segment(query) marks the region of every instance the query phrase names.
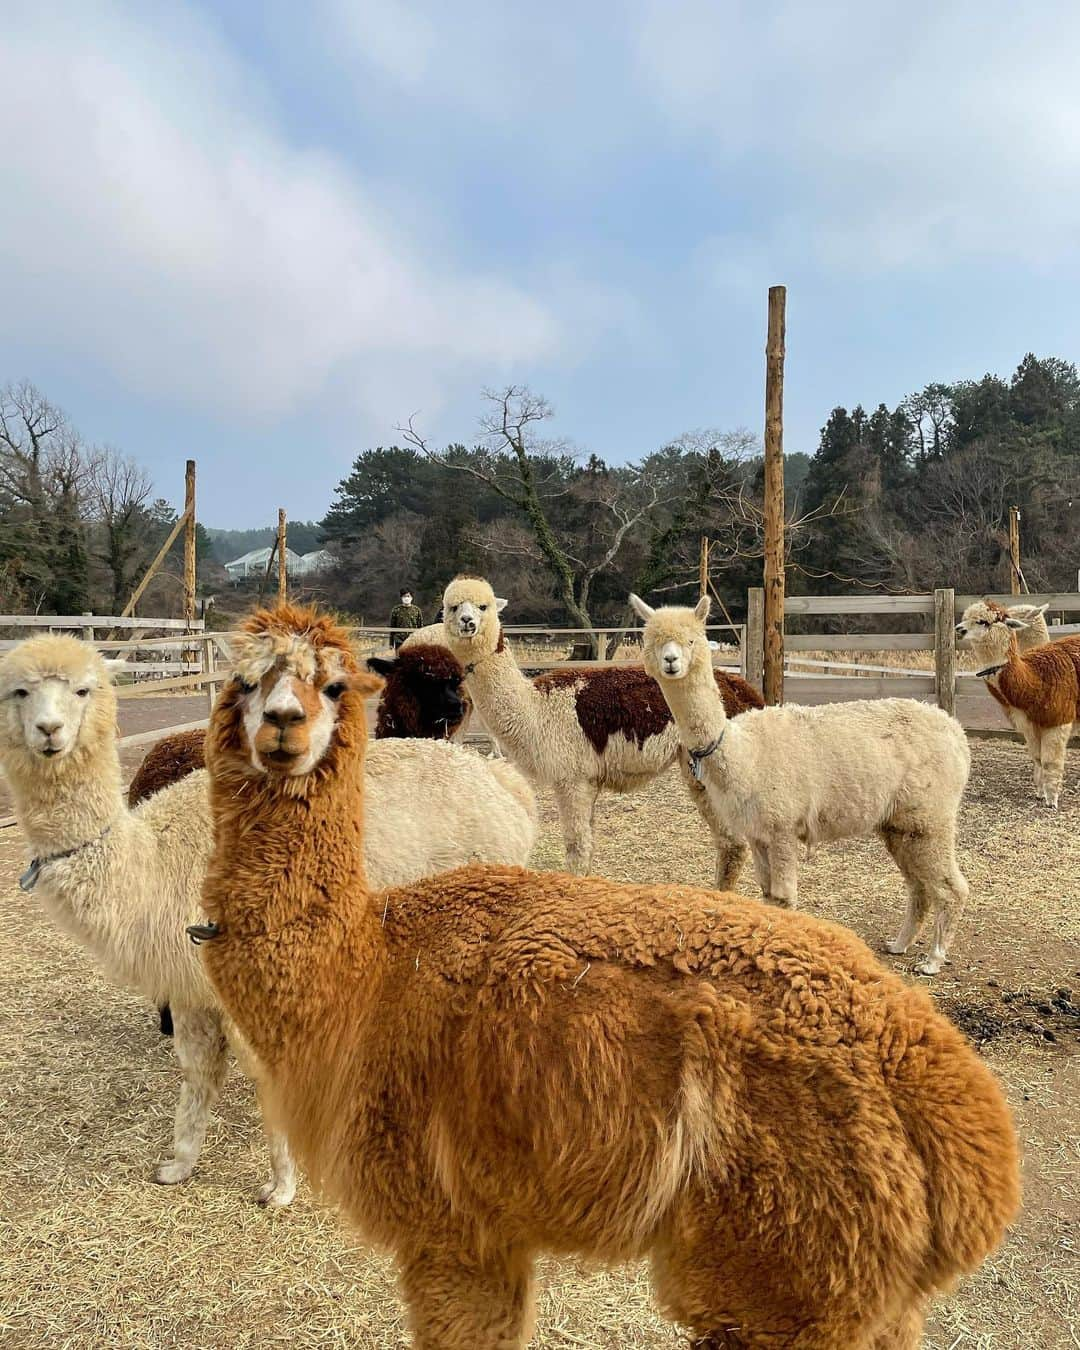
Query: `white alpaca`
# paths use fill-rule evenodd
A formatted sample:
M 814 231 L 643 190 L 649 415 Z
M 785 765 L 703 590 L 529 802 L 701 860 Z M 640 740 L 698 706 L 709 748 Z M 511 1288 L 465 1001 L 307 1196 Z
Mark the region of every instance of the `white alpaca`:
M 1035 790 L 1053 810 L 1057 808 L 1062 787 L 1067 747 L 1072 728 L 1080 719 L 1080 636 L 1071 636 L 1021 651 L 1019 638 L 1026 628 L 1025 622 L 990 598 L 969 605 L 955 631 L 961 644 L 973 650 L 990 693 L 1022 735 L 1034 767 Z
M 520 670 L 503 637 L 498 615 L 505 605 L 484 579 L 458 576 L 447 587 L 443 600 L 446 643 L 465 668 L 467 692 L 499 748 L 537 784 L 552 787 L 560 815 L 568 869 L 586 874 L 591 864 L 593 817 L 599 791 L 629 791 L 647 784 L 677 760 L 679 734 L 655 685 L 642 667 L 622 664 L 592 669 L 558 670 L 529 680 Z M 724 833 L 704 793 L 683 765 L 683 776 L 695 805 L 711 830 L 716 848 L 716 887 L 733 887 L 745 856 L 745 847 Z M 761 695 L 742 679 L 716 671 L 715 682 L 732 715 L 762 704 Z
M 14 795 L 16 812 L 33 860 L 22 881 L 58 925 L 91 951 L 112 979 L 172 1008 L 175 1050 L 184 1076 L 175 1122 L 173 1155 L 156 1168 L 155 1179 L 167 1185 L 187 1179 L 195 1166 L 227 1065 L 228 1026 L 184 928 L 201 917 L 199 900 L 212 840 L 207 774 L 200 770 L 157 793 L 133 812 L 123 799 L 117 746 L 116 699 L 103 661 L 93 648 L 73 638 L 45 636 L 24 643 L 0 660 L 0 759 Z M 535 839 L 538 817 L 530 788 L 510 764 L 493 764 L 448 743 L 418 740 L 375 741 L 368 756 L 365 855 L 374 886 L 398 885 L 476 860 L 525 864 Z M 269 1133 L 272 1177 L 257 1196 L 262 1204 L 287 1205 L 295 1190 L 294 1168 L 284 1139 Z M 234 1036 L 233 1047 L 250 1076 L 255 1068 Z
M 644 646 L 646 667 L 662 689 L 695 772 L 701 775 L 721 823 L 731 834 L 748 840 L 765 899 L 792 908 L 797 902 L 797 866 L 801 846 L 878 833 L 908 883 L 909 904 L 901 932 L 887 948 L 896 955 L 907 950 L 932 907 L 936 917 L 931 951 L 915 968 L 925 975 L 939 972 L 969 891 L 955 858 L 956 819 L 971 763 L 964 729 L 944 712 L 912 700 L 889 699 L 810 707 L 772 707 L 729 721 L 712 681 L 704 623 L 710 605 L 707 596 L 694 608 L 652 608 L 632 595 L 633 608 L 645 619 Z

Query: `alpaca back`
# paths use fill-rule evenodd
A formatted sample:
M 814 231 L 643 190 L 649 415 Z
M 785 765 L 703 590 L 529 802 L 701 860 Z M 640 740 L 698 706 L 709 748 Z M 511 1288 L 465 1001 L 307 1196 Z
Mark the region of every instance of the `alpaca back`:
M 716 754 L 716 771 L 709 777 L 710 788 L 742 798 L 753 797 L 755 814 L 763 814 L 773 823 L 817 842 L 863 831 L 867 820 L 885 821 L 899 807 L 914 807 L 925 814 L 955 815 L 970 770 L 970 751 L 961 725 L 940 710 L 909 699 L 881 699 L 811 707 L 792 705 L 745 713 L 729 730 L 729 738 Z M 736 768 L 731 775 L 724 768 L 729 760 Z
M 369 883 L 382 887 L 400 885 L 474 861 L 525 864 L 537 834 L 537 814 L 532 792 L 517 771 L 499 761 L 490 761 L 450 742 L 389 739 L 370 743 L 366 759 L 365 857 Z

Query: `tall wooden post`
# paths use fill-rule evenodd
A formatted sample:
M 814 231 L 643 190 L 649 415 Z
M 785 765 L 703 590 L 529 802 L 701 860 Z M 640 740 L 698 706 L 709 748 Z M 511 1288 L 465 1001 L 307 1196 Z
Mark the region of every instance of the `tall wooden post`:
M 760 689 L 763 684 L 764 603 L 764 591 L 756 587 L 748 589 L 747 602 L 747 615 L 745 629 L 745 666 L 746 678 L 751 685 Z
M 700 543 L 699 568 L 699 595 L 703 596 L 708 594 L 708 576 L 709 542 L 707 535 L 702 535 Z
M 955 591 L 951 588 L 940 588 L 934 590 L 933 599 L 935 642 L 935 690 L 937 705 L 951 715 L 955 715 L 956 661 L 955 632 Z
M 196 465 L 194 460 L 187 460 L 186 465 L 185 486 L 184 531 L 183 617 L 189 626 L 194 625 L 195 615 L 196 575 L 196 516 L 195 487 Z
M 786 315 L 786 287 L 774 286 L 769 289 L 766 378 L 764 464 L 764 653 L 763 692 L 766 705 L 783 703 L 785 568 L 785 523 L 783 455 L 783 391 Z
M 278 516 L 277 546 L 278 562 L 278 598 L 279 604 L 284 604 L 287 600 L 286 538 L 286 511 L 279 507 Z
M 1020 563 L 1020 511 L 1018 507 L 1012 505 L 1009 509 L 1009 542 L 1010 564 L 1010 590 L 1013 595 L 1019 595 L 1021 591 L 1021 581 L 1022 575 Z

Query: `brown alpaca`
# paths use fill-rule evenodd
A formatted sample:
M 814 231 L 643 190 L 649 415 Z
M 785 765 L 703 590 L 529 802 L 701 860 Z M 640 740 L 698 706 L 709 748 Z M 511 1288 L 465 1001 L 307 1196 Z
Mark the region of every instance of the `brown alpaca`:
M 367 667 L 387 681 L 378 704 L 375 738 L 400 737 L 451 739 L 466 725 L 472 706 L 463 688 L 464 671 L 459 661 L 444 645 L 411 643 L 403 645 L 392 658 L 369 657 Z
M 202 729 L 167 735 L 153 745 L 143 759 L 128 788 L 128 807 L 132 809 L 162 789 L 171 785 L 204 766 L 204 745 L 205 733 Z
M 1067 747 L 1072 728 L 1080 719 L 1080 636 L 1068 637 L 1021 652 L 1017 635 L 1029 625 L 989 598 L 969 605 L 955 631 L 961 644 L 972 648 L 981 667 L 977 673 L 986 680 L 988 690 L 1023 736 L 1035 770 L 1035 786 L 1048 806 L 1057 809 L 1063 781 Z
M 376 682 L 357 671 L 343 630 L 313 612 L 287 608 L 254 616 L 212 720 L 207 753 L 216 837 L 203 898 L 210 924 L 197 930 L 209 975 L 266 1069 L 288 1139 L 320 1186 L 372 1240 L 395 1251 L 417 1350 L 520 1350 L 530 1333 L 532 1259 L 543 1250 L 614 1262 L 649 1256 L 661 1307 L 713 1350 L 910 1350 L 920 1344 L 924 1302 L 995 1248 L 1018 1206 L 1018 1164 L 1011 1117 L 994 1077 L 926 995 L 883 969 L 849 931 L 800 913 L 768 911 L 735 895 L 477 865 L 376 895 L 366 889 L 362 858 L 365 725 L 363 701 Z

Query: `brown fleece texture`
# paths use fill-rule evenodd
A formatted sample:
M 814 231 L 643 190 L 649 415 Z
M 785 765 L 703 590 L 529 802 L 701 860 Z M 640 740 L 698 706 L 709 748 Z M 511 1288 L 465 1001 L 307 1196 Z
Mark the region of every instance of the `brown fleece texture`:
M 926 1297 L 978 1265 L 999 1242 L 1019 1203 L 1017 1148 L 1010 1114 L 993 1075 L 927 996 L 884 969 L 851 932 L 805 914 L 771 909 L 731 894 L 475 865 L 377 895 L 366 890 L 362 860 L 364 675 L 341 697 L 338 726 L 324 759 L 303 779 L 254 774 L 242 724 L 243 690 L 229 683 L 215 707 L 207 747 L 216 835 L 203 904 L 221 932 L 201 952 L 222 1000 L 265 1067 L 290 1142 L 316 1182 L 373 1239 L 395 1250 L 417 1350 L 520 1350 L 529 1336 L 531 1261 L 540 1249 L 611 1261 L 650 1255 L 659 1304 L 706 1346 L 741 1350 L 915 1350 Z M 312 642 L 335 643 L 324 628 Z
M 200 730 L 170 734 L 154 744 L 143 759 L 128 788 L 128 806 L 133 808 L 162 789 L 175 783 L 192 772 L 204 767 L 204 748 L 205 732 Z
M 463 688 L 464 671 L 456 657 L 445 647 L 434 644 L 417 644 L 399 649 L 391 668 L 385 676 L 385 684 L 378 707 L 375 734 L 377 739 L 396 737 L 435 739 L 451 738 L 471 712 L 471 702 Z M 465 712 L 455 720 L 440 723 L 434 720 L 441 710 L 434 702 L 442 688 L 455 688 L 465 706 Z
M 601 668 L 556 670 L 533 678 L 533 685 L 543 693 L 576 686 L 575 704 L 578 722 L 584 734 L 598 753 L 602 754 L 611 735 L 617 732 L 642 747 L 647 739 L 664 731 L 671 721 L 671 713 L 657 683 L 642 666 L 620 664 Z M 715 679 L 729 717 L 765 705 L 762 695 L 740 676 L 715 671 Z
M 1010 644 L 1009 661 L 999 674 L 997 691 L 988 686 L 1003 704 L 1021 710 L 1034 725 L 1043 728 L 1063 726 L 1080 720 L 1080 636 L 1067 637 L 1020 654 L 1014 634 Z

